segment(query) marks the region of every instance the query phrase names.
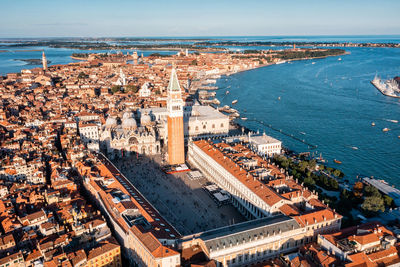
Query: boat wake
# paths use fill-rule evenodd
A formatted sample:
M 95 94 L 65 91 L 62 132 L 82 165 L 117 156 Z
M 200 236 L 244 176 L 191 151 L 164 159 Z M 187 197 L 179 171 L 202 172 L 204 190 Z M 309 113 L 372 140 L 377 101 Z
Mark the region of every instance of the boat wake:
M 394 123 L 398 123 L 398 120 L 386 119 L 382 119 L 382 120 Z

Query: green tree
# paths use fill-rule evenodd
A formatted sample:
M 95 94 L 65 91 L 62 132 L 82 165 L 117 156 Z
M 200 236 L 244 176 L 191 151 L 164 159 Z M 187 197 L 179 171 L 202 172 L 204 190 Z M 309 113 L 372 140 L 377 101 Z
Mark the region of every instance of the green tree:
M 372 213 L 376 213 L 380 211 L 384 212 L 385 210 L 384 200 L 380 197 L 372 196 L 371 197 L 367 197 L 365 198 L 363 203 L 361 206 L 362 209 L 366 212 L 370 214 Z
M 304 180 L 304 184 L 308 186 L 313 186 L 315 183 L 314 179 L 313 179 L 310 177 L 306 177 Z
M 384 194 L 383 198 L 385 205 L 385 206 L 389 207 L 389 208 L 393 206 L 393 198 L 389 197 L 391 196 L 385 195 Z
M 315 170 L 315 168 L 317 164 L 316 165 L 316 161 L 317 160 L 313 159 L 309 161 L 308 164 L 310 169 Z
M 125 90 L 126 92 L 130 92 L 137 93 L 139 91 L 139 87 L 135 85 L 127 85 L 126 87 L 125 85 Z
M 306 161 L 302 161 L 297 165 L 299 165 L 299 169 L 301 172 L 305 172 L 306 168 L 307 170 L 308 164 Z
M 85 79 L 89 77 L 90 76 L 84 73 L 85 72 L 80 72 L 78 76 L 78 79 Z
M 120 91 L 121 90 L 121 86 L 117 85 L 115 85 L 111 87 L 111 91 L 113 94 Z
M 372 186 L 366 186 L 364 189 L 365 195 L 368 196 L 381 197 L 381 195 L 378 190 L 378 189 Z
M 333 172 L 333 175 L 337 177 L 339 177 L 341 173 L 341 171 L 337 169 L 336 168 Z
M 338 180 L 333 179 L 329 179 L 329 187 L 332 189 L 337 190 L 339 189 L 339 185 L 337 181 Z

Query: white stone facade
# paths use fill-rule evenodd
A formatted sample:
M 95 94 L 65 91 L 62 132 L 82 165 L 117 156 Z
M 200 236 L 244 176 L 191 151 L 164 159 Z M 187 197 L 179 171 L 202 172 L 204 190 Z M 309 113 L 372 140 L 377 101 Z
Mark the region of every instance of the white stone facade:
M 141 118 L 141 126 L 138 127 L 136 121 L 131 113 L 124 113 L 121 124 L 117 124 L 117 120 L 111 117 L 107 119 L 106 124 L 101 127 L 100 134 L 100 143 L 102 148 L 112 157 L 117 155 L 121 156 L 125 153 L 129 153 L 134 152 L 140 154 L 145 154 L 152 155 L 160 153 L 161 149 L 157 134 L 148 115 L 143 114 Z
M 187 140 L 190 137 L 204 137 L 223 136 L 227 136 L 229 132 L 229 117 L 223 114 L 217 110 L 209 106 L 193 105 L 195 106 L 184 106 L 183 109 L 184 131 L 184 135 Z M 160 136 L 163 139 L 167 140 L 167 123 L 168 110 L 165 108 L 151 108 L 138 110 L 140 114 L 145 113 L 149 114 L 152 120 L 158 124 Z

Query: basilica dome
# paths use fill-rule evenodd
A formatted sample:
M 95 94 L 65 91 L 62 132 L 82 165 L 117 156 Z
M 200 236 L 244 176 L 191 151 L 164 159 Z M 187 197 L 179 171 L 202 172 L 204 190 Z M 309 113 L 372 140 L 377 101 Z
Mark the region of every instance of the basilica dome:
M 127 117 L 129 118 L 122 119 L 122 128 L 128 128 L 133 129 L 137 127 L 137 124 L 135 119 L 131 117 Z
M 109 116 L 106 121 L 106 124 L 105 122 L 106 127 L 113 127 L 117 125 L 117 120 L 113 117 Z
M 133 117 L 131 112 L 125 112 L 122 117 L 122 120 L 129 119 L 127 118 L 132 118 Z

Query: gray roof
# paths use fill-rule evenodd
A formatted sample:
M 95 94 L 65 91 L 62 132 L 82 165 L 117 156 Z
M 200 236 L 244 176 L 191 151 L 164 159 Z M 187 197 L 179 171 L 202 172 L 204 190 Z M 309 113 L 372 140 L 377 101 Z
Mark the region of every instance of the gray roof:
M 250 138 L 251 142 L 256 143 L 254 144 L 260 145 L 272 143 L 275 143 L 282 142 L 270 136 L 264 135 L 252 135 Z
M 184 113 L 185 115 L 190 114 L 189 120 L 201 120 L 220 119 L 224 119 L 229 117 L 225 115 L 214 108 L 210 106 L 207 106 L 195 105 L 193 106 L 184 106 Z M 150 108 L 144 108 L 139 110 L 139 113 L 142 114 L 148 113 L 151 116 L 167 116 L 168 112 L 166 107 L 154 107 Z M 187 120 L 187 117 L 185 117 L 185 120 Z
M 186 237 L 184 239 L 200 238 L 204 241 L 207 248 L 210 252 L 210 249 L 214 250 L 221 249 L 225 246 L 229 247 L 231 243 L 233 247 L 238 243 L 248 242 L 252 240 L 256 237 L 258 239 L 290 231 L 300 228 L 300 227 L 296 220 L 285 215 L 278 215 L 276 216 L 263 218 L 241 223 L 216 229 Z

